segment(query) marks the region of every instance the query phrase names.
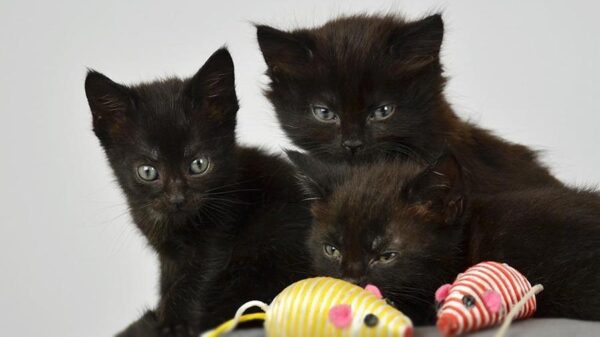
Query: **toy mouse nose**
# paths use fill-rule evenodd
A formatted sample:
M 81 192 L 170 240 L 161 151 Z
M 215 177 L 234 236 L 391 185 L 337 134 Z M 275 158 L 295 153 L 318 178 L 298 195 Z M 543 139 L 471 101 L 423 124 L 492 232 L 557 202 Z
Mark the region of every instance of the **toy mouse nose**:
M 361 140 L 357 139 L 349 139 L 342 142 L 342 146 L 347 149 L 347 150 L 353 154 L 359 150 L 364 147 L 364 143 Z
M 443 315 L 438 318 L 437 323 L 436 325 L 439 332 L 445 337 L 453 337 L 456 335 L 458 328 L 458 324 L 455 318 L 450 315 Z

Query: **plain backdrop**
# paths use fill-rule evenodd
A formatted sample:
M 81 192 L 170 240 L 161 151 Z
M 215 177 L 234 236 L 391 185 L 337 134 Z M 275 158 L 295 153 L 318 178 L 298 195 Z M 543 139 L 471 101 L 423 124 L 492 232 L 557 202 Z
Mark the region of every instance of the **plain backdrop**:
M 108 167 L 100 147 L 91 130 L 91 119 L 83 88 L 86 67 L 97 69 L 119 82 L 128 83 L 173 75 L 188 76 L 194 73 L 214 50 L 225 44 L 230 47 L 236 66 L 237 87 L 242 107 L 239 113 L 239 141 L 277 151 L 289 144 L 279 130 L 271 108 L 260 92 L 265 84 L 265 65 L 257 46 L 252 21 L 284 28 L 321 24 L 338 15 L 352 13 L 402 13 L 414 19 L 436 11 L 443 11 L 447 29 L 442 54 L 450 81 L 446 93 L 459 114 L 494 130 L 497 134 L 543 151 L 543 158 L 557 176 L 567 182 L 587 185 L 600 182 L 600 133 L 600 65 L 600 20 L 596 19 L 600 6 L 597 1 L 504 0 L 500 1 L 367 1 L 281 1 L 112 1 L 0 1 L 0 332 L 4 336 L 94 337 L 114 335 L 156 302 L 157 268 L 155 257 L 131 222 L 123 198 Z

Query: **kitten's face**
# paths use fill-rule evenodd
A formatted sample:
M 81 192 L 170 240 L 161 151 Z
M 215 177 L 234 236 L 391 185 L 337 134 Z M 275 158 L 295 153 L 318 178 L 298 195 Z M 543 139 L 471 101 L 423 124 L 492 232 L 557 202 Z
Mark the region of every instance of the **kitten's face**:
M 313 203 L 314 224 L 309 243 L 316 274 L 341 278 L 360 285 L 373 284 L 379 287 L 385 295 L 406 312 L 413 313 L 417 322 L 422 312 L 433 312 L 433 293 L 444 281 L 455 277 L 461 237 L 461 227 L 455 223 L 462 210 L 462 200 L 449 191 L 453 188 L 439 190 L 439 186 L 449 186 L 445 178 L 455 174 L 445 173 L 443 177 L 436 175 L 444 171 L 426 172 L 416 165 L 392 163 L 334 169 L 320 166 L 313 161 L 291 157 L 308 181 L 308 189 L 317 200 Z
M 203 212 L 203 208 L 219 194 L 219 199 L 228 197 L 223 189 L 234 173 L 233 151 L 235 140 L 235 117 L 238 106 L 235 94 L 232 62 L 227 50 L 218 50 L 193 78 L 186 80 L 172 79 L 127 87 L 115 83 L 103 75 L 95 72 L 90 72 L 86 80 L 86 91 L 94 119 L 94 130 L 106 152 L 117 179 L 124 191 L 138 225 L 145 226 L 186 223 Z
M 258 40 L 268 67 L 267 73 L 272 80 L 267 95 L 273 104 L 282 127 L 295 144 L 321 159 L 332 160 L 364 161 L 383 156 L 416 156 L 428 149 L 437 126 L 435 121 L 444 81 L 438 56 L 443 34 L 443 23 L 438 15 L 417 22 L 405 23 L 391 17 L 354 17 L 338 19 L 316 29 L 285 32 L 266 26 L 257 26 Z

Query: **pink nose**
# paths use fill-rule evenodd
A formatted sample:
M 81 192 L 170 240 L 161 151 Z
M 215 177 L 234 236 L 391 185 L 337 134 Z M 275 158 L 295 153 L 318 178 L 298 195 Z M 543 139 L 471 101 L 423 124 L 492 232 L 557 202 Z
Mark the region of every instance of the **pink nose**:
M 352 322 L 352 311 L 350 305 L 336 305 L 330 309 L 329 314 L 329 320 L 336 328 L 344 329 L 350 326 Z
M 439 317 L 436 324 L 437 328 L 444 337 L 453 337 L 456 335 L 458 328 L 458 323 L 455 317 L 454 317 L 450 315 L 446 314 Z

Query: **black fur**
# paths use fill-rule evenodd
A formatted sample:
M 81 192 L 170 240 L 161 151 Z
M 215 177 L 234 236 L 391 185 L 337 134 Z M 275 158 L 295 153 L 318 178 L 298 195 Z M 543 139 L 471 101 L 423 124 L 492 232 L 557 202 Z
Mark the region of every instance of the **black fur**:
M 471 211 L 472 215 L 468 222 L 471 229 L 468 256 L 469 265 L 486 260 L 493 260 L 506 262 L 524 274 L 532 284 L 543 284 L 545 290 L 537 296 L 538 304 L 537 317 L 563 317 L 588 320 L 600 320 L 600 266 L 597 262 L 600 258 L 600 194 L 595 190 L 553 187 L 532 189 L 501 194 L 493 197 L 483 196 L 474 198 Z
M 257 25 L 257 39 L 268 67 L 267 74 L 272 81 L 265 93 L 274 107 L 283 129 L 295 144 L 319 159 L 332 162 L 346 161 L 350 163 L 372 162 L 385 158 L 397 158 L 429 162 L 436 157 L 447 147 L 455 153 L 464 169 L 465 179 L 474 182 L 473 187 L 480 191 L 503 191 L 523 187 L 560 184 L 538 160 L 535 152 L 523 146 L 506 141 L 477 126 L 460 119 L 451 108 L 444 95 L 445 79 L 440 58 L 440 50 L 444 33 L 444 25 L 440 15 L 434 15 L 412 23 L 396 16 L 374 16 L 358 15 L 335 19 L 319 27 L 286 32 L 267 26 Z M 319 121 L 312 112 L 315 106 L 328 108 L 337 117 L 327 122 Z M 394 112 L 384 119 L 372 118 L 375 110 L 383 106 Z
M 214 53 L 202 68 L 190 79 L 182 80 L 175 78 L 132 86 L 123 86 L 94 71 L 88 73 L 85 86 L 93 117 L 94 131 L 98 137 L 128 202 L 135 223 L 158 254 L 160 262 L 160 301 L 155 311 L 149 312 L 119 336 L 147 336 L 151 333 L 178 336 L 194 335 L 231 317 L 241 303 L 255 299 L 268 302 L 288 284 L 308 275 L 308 263 L 303 242 L 311 218 L 301 191 L 292 183 L 294 172 L 289 164 L 277 156 L 266 154 L 259 150 L 236 145 L 235 129 L 238 104 L 235 92 L 233 63 L 227 49 L 220 49 Z M 158 170 L 158 179 L 149 182 L 142 180 L 136 171 L 142 165 L 150 165 Z M 205 173 L 195 174 L 189 167 L 196 157 L 210 162 Z
M 379 286 L 385 295 L 418 324 L 434 323 L 434 291 L 443 284 L 452 282 L 457 275 L 471 265 L 488 260 L 508 263 L 523 273 L 533 284 L 542 283 L 546 289 L 538 297 L 537 317 L 562 317 L 592 320 L 600 320 L 600 228 L 600 193 L 556 186 L 493 194 L 472 193 L 464 182 L 462 170 L 453 156 L 448 155 L 425 167 L 414 163 L 397 161 L 347 167 L 330 167 L 306 155 L 291 153 L 290 157 L 300 170 L 300 181 L 305 190 L 309 191 L 313 201 L 314 226 L 308 243 L 312 253 L 314 268 L 318 274 L 340 277 L 362 285 L 369 283 Z M 326 251 L 325 245 L 334 246 L 340 254 L 334 257 Z M 397 254 L 385 262 L 380 259 L 390 252 Z

